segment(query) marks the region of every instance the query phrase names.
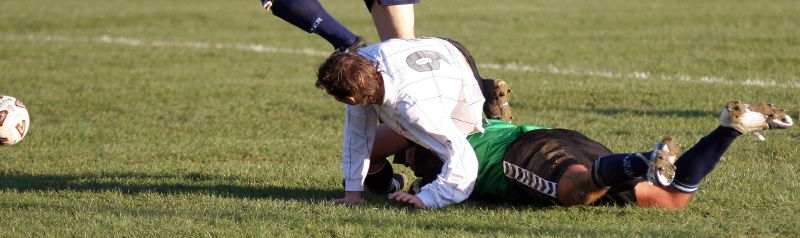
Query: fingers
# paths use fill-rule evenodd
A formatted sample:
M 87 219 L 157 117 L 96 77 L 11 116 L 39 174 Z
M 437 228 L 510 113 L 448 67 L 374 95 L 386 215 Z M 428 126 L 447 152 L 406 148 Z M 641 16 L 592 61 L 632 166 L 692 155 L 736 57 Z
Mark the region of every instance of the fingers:
M 420 199 L 414 195 L 409 194 L 404 192 L 394 192 L 396 193 L 391 193 L 388 198 L 392 200 L 395 200 L 399 202 L 406 203 L 416 206 L 418 208 L 424 208 L 424 205 Z
M 413 195 L 403 192 L 397 192 L 389 194 L 388 198 L 391 200 L 395 200 L 399 202 L 409 204 L 414 206 L 418 208 L 425 208 L 424 203 L 417 197 Z M 330 200 L 329 203 L 337 205 L 341 204 L 344 205 L 354 205 L 363 204 L 367 202 L 362 199 L 356 199 L 345 197 L 346 198 L 341 198 Z

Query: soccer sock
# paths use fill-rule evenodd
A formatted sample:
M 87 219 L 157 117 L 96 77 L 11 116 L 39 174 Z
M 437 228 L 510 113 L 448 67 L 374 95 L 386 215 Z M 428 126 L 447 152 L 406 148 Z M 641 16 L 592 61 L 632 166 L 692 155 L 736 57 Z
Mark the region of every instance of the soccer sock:
M 272 11 L 274 15 L 307 32 L 311 33 L 315 33 L 319 35 L 331 44 L 336 49 L 351 47 L 357 40 L 357 36 L 345 27 L 328 13 L 317 0 L 279 0 L 273 2 Z
M 594 162 L 592 170 L 592 177 L 596 186 L 602 188 L 606 188 L 620 185 L 640 177 L 646 174 L 649 168 L 648 164 L 642 158 L 647 158 L 651 152 L 642 152 L 640 153 L 618 154 L 614 154 L 606 156 L 602 156 Z
M 675 164 L 676 168 L 676 175 L 672 185 L 679 190 L 685 193 L 693 193 L 697 190 L 701 180 L 707 176 L 715 167 L 722 157 L 728 148 L 742 133 L 732 128 L 719 126 L 709 134 L 701 139 L 691 148 L 679 157 Z
M 365 178 L 364 184 L 368 190 L 378 193 L 387 193 L 395 191 L 394 185 L 392 180 L 393 174 L 393 169 L 387 160 L 382 167 L 377 171 L 368 174 Z

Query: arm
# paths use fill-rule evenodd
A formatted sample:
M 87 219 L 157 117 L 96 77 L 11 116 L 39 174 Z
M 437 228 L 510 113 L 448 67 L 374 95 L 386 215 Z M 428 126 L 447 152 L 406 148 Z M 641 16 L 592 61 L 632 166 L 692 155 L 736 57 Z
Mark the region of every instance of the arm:
M 342 168 L 344 179 L 345 192 L 359 192 L 364 191 L 363 181 L 366 176 L 369 165 L 369 158 L 374 140 L 375 129 L 377 125 L 377 113 L 373 107 L 369 107 L 365 108 L 360 105 L 347 105 L 347 113 L 344 130 L 344 137 L 342 149 Z
M 444 163 L 442 170 L 435 181 L 421 188 L 421 192 L 416 195 L 427 208 L 440 208 L 466 200 L 471 193 L 478 175 L 478 165 L 477 156 L 467 140 L 465 135 L 454 125 L 448 115 L 435 116 L 430 113 L 431 110 L 423 110 L 427 113 L 420 113 L 420 111 L 411 111 L 408 120 L 412 123 L 407 128 L 409 133 L 419 140 L 420 145 L 431 148 Z M 428 118 L 414 116 L 421 115 L 433 116 Z
M 452 204 L 461 202 L 467 199 L 471 193 L 477 177 L 478 169 L 478 165 L 477 158 L 473 150 L 469 145 L 465 138 L 458 138 L 452 141 L 452 149 L 445 149 L 445 146 L 432 146 L 432 148 L 445 162 L 441 172 L 435 181 L 421 188 L 421 192 L 415 195 L 429 208 L 442 208 Z M 441 150 L 445 150 L 446 154 L 442 154 Z

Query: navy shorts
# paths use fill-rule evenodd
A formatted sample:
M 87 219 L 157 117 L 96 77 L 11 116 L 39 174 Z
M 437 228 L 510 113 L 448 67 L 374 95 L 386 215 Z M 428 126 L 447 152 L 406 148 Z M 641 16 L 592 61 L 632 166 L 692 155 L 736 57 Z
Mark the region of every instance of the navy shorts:
M 415 4 L 420 2 L 420 0 L 377 0 L 378 4 L 386 6 L 399 5 L 411 4 Z M 374 4 L 375 0 L 364 0 L 366 6 L 368 10 L 371 10 L 371 6 Z

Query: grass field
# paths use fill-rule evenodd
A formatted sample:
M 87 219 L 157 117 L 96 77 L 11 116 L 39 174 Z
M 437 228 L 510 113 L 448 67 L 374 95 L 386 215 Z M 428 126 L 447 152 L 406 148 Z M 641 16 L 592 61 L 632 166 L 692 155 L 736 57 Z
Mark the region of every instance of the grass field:
M 27 105 L 32 117 L 30 133 L 19 145 L 0 148 L 0 237 L 280 237 L 284 236 L 389 237 L 796 237 L 800 236 L 800 129 L 766 132 L 766 142 L 747 134 L 736 141 L 714 172 L 704 181 L 689 208 L 679 211 L 625 207 L 558 207 L 510 206 L 470 202 L 438 210 L 416 210 L 367 193 L 368 205 L 350 207 L 329 205 L 326 201 L 342 195 L 340 159 L 343 106 L 313 86 L 316 66 L 333 50 L 323 39 L 306 33 L 263 11 L 256 1 L 109 1 L 93 0 L 73 1 L 9 0 L 0 3 L 0 94 L 15 96 Z M 518 122 L 579 130 L 618 152 L 649 150 L 665 133 L 676 136 L 687 148 L 716 126 L 718 113 L 726 101 L 773 102 L 788 109 L 796 119 L 800 111 L 800 6 L 791 0 L 765 1 L 723 0 L 699 1 L 512 1 L 468 2 L 452 0 L 430 0 L 416 5 L 418 36 L 446 36 L 460 41 L 472 51 L 484 75 L 506 79 L 515 91 L 511 104 Z M 375 43 L 378 37 L 361 1 L 322 1 L 332 14 L 355 32 Z

